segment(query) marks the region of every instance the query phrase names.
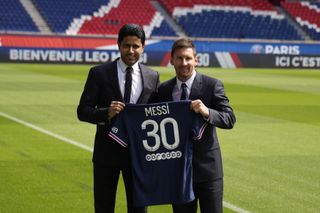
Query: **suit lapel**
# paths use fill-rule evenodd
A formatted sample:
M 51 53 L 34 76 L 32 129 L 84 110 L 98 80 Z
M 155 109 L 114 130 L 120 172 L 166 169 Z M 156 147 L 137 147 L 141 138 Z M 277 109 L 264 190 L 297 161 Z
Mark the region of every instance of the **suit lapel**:
M 173 95 L 172 97 L 173 91 L 173 90 L 177 82 L 176 78 L 174 78 L 170 80 L 168 84 L 168 89 L 166 91 L 167 94 L 165 94 L 165 97 L 170 97 L 168 101 L 173 101 Z
M 191 91 L 189 97 L 190 100 L 194 100 L 199 98 L 200 96 L 201 98 L 201 94 L 204 94 L 200 91 L 202 91 L 202 80 L 201 76 L 202 76 L 201 74 L 197 72 L 191 88 Z
M 112 84 L 113 90 L 114 92 L 115 90 L 115 94 L 119 99 L 120 100 L 124 101 L 123 100 L 123 99 L 120 88 L 118 77 L 117 62 L 120 59 L 115 60 L 111 65 L 110 70 L 111 73 L 110 78 L 111 83 L 110 81 L 111 86 Z
M 173 101 L 173 95 L 172 97 L 173 90 L 176 84 L 176 77 L 173 78 L 161 84 L 159 88 L 158 93 L 157 101 L 160 102 Z
M 146 67 L 143 65 L 139 63 L 140 71 L 141 71 L 142 85 L 142 91 L 136 104 L 145 103 L 148 101 L 143 99 L 146 97 L 149 97 L 145 94 L 149 93 L 147 92 L 155 86 L 151 84 L 153 82 L 147 79 L 150 79 L 149 73 Z

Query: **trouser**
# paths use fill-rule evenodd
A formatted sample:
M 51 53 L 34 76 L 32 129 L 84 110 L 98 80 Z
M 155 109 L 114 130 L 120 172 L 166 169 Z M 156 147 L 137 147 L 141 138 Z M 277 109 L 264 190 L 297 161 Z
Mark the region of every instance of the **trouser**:
M 197 213 L 198 203 L 199 200 L 200 209 L 201 213 L 222 213 L 223 211 L 223 179 L 218 179 L 216 180 L 207 182 L 193 183 L 193 187 L 196 199 L 192 201 L 184 204 L 176 205 L 172 205 L 174 213 Z
M 124 182 L 126 194 L 127 206 L 127 213 L 146 213 L 147 211 L 145 207 L 133 207 L 132 177 L 131 168 L 129 167 L 117 167 L 100 165 L 95 163 L 94 166 L 94 205 L 96 213 L 114 213 L 116 196 L 117 187 L 120 174 L 121 170 Z

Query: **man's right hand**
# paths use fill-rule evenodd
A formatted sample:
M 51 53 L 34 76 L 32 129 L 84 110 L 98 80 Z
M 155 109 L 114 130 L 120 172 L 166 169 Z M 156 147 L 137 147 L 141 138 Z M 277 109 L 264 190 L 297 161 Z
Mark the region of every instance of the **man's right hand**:
M 124 109 L 125 105 L 123 102 L 117 101 L 112 101 L 108 109 L 108 119 L 110 120 L 115 116 L 118 114 Z

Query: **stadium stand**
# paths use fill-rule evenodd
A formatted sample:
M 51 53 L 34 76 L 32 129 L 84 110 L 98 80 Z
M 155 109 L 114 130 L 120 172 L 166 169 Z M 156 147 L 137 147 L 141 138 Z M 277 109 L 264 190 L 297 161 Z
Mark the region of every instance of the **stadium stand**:
M 296 21 L 312 38 L 316 40 L 320 40 L 320 3 L 302 2 L 282 2 L 281 4 Z
M 140 0 L 137 4 L 137 0 L 126 0 L 116 1 L 110 0 L 110 4 L 108 5 L 108 9 L 103 12 L 95 13 L 90 19 L 85 21 L 82 26 L 79 30 L 78 34 L 89 34 L 93 32 L 96 34 L 111 34 L 116 35 L 123 24 L 128 23 L 135 23 L 139 24 L 144 27 L 148 38 L 152 35 L 174 36 L 176 35 L 166 22 L 161 14 L 155 10 L 155 9 L 148 0 Z M 156 30 L 153 32 L 154 28 Z
M 300 40 L 302 39 L 286 19 L 284 15 L 279 13 L 274 7 L 273 5 L 266 0 L 190 0 L 186 1 L 178 0 L 161 0 L 162 4 L 177 22 L 182 26 L 189 36 L 197 37 L 233 38 L 255 38 L 270 39 L 293 40 Z
M 65 33 L 69 26 L 76 17 L 86 16 L 90 16 L 92 11 L 96 11 L 100 8 L 102 4 L 106 3 L 106 0 L 97 0 L 93 1 L 81 0 L 53 0 L 55 1 L 49 0 L 32 0 L 38 9 L 49 25 L 53 32 L 58 33 Z
M 0 3 L 0 15 L 1 13 L 0 22 L 0 31 L 13 31 L 32 32 L 39 32 L 39 30 L 26 11 L 21 4 L 19 0 L 1 0 Z
M 139 0 L 139 2 L 132 0 L 98 0 L 93 2 L 85 0 L 57 0 L 53 1 L 49 0 L 33 0 L 36 5 L 49 24 L 53 32 L 58 33 L 63 33 L 71 35 L 83 34 L 110 35 L 117 35 L 120 28 L 124 23 L 136 23 L 145 26 L 145 30 L 148 35 L 167 36 L 176 36 L 175 32 L 170 27 L 166 22 L 161 14 L 155 10 L 148 0 Z
M 320 40 L 320 4 L 313 1 L 275 0 L 97 0 L 93 1 L 83 0 L 24 0 L 33 4 L 49 28 L 49 34 L 58 35 L 100 36 L 116 37 L 121 26 L 126 23 L 136 23 L 143 26 L 148 38 L 153 37 L 171 38 L 179 35 L 205 39 L 256 39 L 279 40 Z M 19 0 L 1 0 L 0 5 L 0 31 L 6 33 L 10 32 L 29 33 L 44 33 L 36 19 L 29 14 Z M 161 9 L 154 5 L 159 5 Z

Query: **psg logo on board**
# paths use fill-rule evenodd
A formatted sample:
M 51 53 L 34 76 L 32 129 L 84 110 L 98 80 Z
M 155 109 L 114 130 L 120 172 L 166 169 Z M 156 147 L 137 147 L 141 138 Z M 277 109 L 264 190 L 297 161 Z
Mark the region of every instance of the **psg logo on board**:
M 263 46 L 259 44 L 256 44 L 252 46 L 250 50 L 250 54 L 251 53 L 259 54 L 264 53 L 264 47 Z

